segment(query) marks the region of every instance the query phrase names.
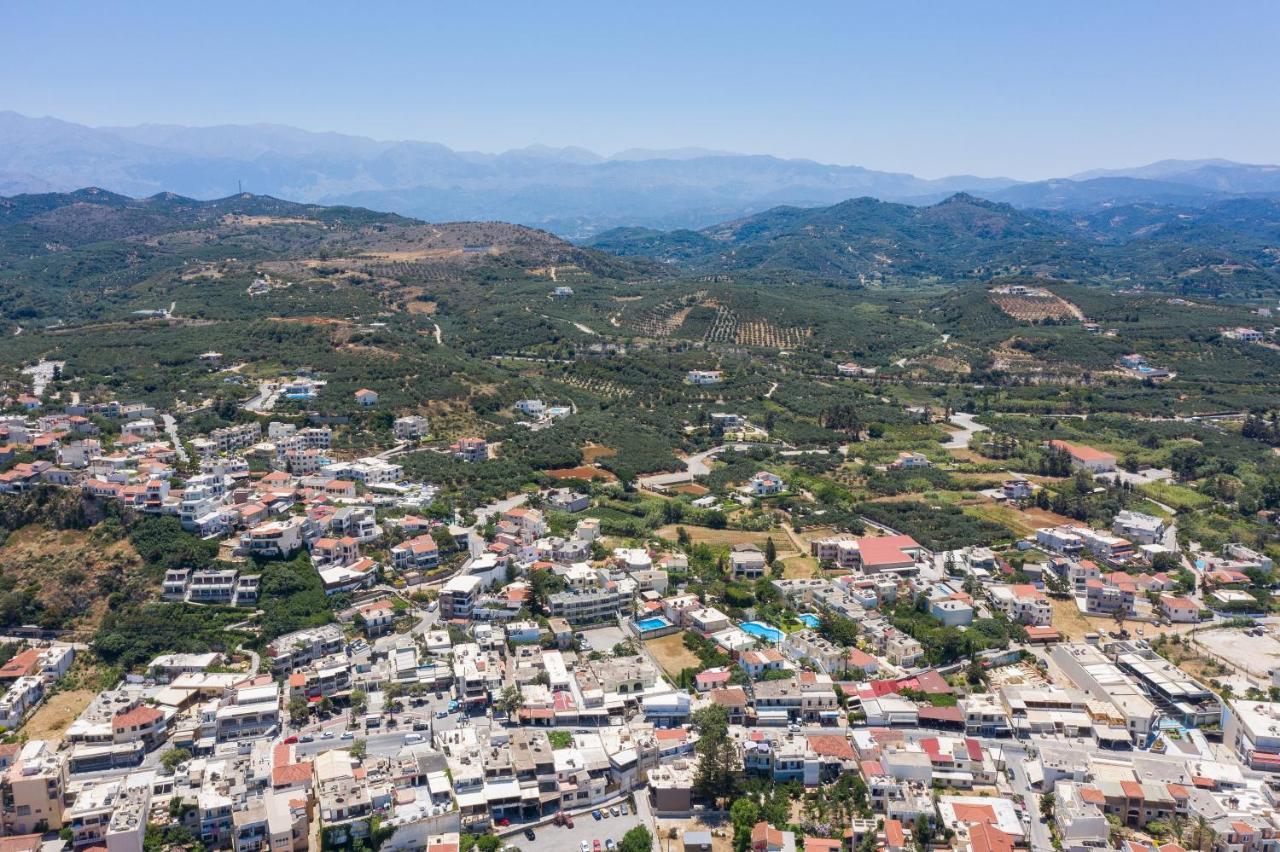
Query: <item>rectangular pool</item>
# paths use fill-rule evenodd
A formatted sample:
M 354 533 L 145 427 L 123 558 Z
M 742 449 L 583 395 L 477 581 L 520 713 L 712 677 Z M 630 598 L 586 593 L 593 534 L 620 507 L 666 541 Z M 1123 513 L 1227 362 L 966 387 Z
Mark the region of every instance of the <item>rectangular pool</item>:
M 637 622 L 637 625 L 642 632 L 646 632 L 656 630 L 663 629 L 671 626 L 671 622 L 664 617 L 658 616 L 644 619 Z
M 818 616 L 811 614 L 802 614 L 798 616 L 798 620 L 810 628 L 817 629 L 820 625 L 820 620 Z

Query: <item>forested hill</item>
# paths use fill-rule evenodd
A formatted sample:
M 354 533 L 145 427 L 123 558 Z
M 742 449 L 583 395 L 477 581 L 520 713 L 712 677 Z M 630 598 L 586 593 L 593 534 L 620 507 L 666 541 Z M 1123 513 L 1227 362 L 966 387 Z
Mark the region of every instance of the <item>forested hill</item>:
M 438 277 L 498 274 L 500 269 L 549 269 L 562 265 L 617 278 L 644 269 L 646 265 L 573 245 L 544 231 L 495 221 L 433 224 L 356 207 L 324 207 L 245 193 L 204 202 L 166 192 L 138 200 L 93 187 L 71 192 L 0 197 L 0 315 L 8 319 L 69 322 L 118 317 L 136 310 L 156 310 L 178 300 L 190 312 L 223 298 L 222 285 L 232 286 L 242 297 L 251 279 L 268 271 L 297 278 L 306 272 L 350 284 L 394 286 L 398 281 L 382 274 L 396 265 L 429 263 Z
M 659 231 L 637 228 L 609 230 L 586 244 L 624 256 L 644 256 L 697 271 L 768 270 L 865 282 L 992 277 L 996 275 L 1030 273 L 1109 283 L 1165 288 L 1185 293 L 1252 295 L 1280 290 L 1280 201 L 1265 198 L 1228 200 L 1202 208 L 1150 203 L 1123 205 L 1085 214 L 1020 209 L 958 193 L 937 205 L 919 207 L 860 198 L 821 208 L 782 207 L 698 231 Z

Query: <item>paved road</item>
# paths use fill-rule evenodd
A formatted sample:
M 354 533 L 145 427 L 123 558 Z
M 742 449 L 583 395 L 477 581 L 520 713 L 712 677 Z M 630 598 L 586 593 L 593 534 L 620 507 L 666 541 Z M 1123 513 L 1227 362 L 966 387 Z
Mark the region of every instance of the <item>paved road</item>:
M 175 450 L 177 457 L 184 463 L 188 461 L 188 455 L 184 447 L 181 442 L 178 434 L 176 421 L 170 414 L 160 414 L 161 418 L 164 424 L 164 430 L 168 435 Z
M 987 431 L 988 427 L 975 422 L 976 414 L 956 412 L 949 419 L 950 423 L 958 427 L 961 431 L 952 434 L 950 440 L 940 445 L 946 449 L 963 449 L 968 448 L 973 437 L 977 432 Z
M 245 410 L 253 412 L 265 412 L 273 409 L 278 397 L 278 391 L 275 383 L 265 381 L 260 384 L 258 393 L 243 404 Z

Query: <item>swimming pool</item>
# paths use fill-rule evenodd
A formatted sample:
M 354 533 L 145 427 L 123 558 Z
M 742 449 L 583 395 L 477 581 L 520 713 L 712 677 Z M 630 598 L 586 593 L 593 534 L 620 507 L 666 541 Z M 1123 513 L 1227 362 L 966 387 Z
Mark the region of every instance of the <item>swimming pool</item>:
M 638 621 L 637 625 L 642 632 L 647 632 L 662 629 L 671 626 L 671 622 L 664 617 L 660 616 L 655 616 Z
M 817 629 L 820 625 L 820 620 L 818 616 L 811 614 L 803 614 L 798 616 L 798 620 L 810 628 Z
M 773 626 L 763 622 L 754 621 L 744 623 L 740 625 L 741 629 L 745 632 L 757 638 L 773 643 L 780 642 L 785 636 L 784 632 Z

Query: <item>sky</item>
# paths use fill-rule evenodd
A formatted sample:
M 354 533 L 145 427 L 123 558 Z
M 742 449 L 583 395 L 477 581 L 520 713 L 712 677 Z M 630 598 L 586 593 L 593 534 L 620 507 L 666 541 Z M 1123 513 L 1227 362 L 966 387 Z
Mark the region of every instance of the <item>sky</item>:
M 602 2 L 438 3 L 218 2 L 214 3 L 30 2 L 7 0 L 0 29 L 0 108 L 94 125 L 275 123 L 389 139 L 418 139 L 469 150 L 498 151 L 535 144 L 583 146 L 606 155 L 628 148 L 698 147 L 793 157 L 936 177 L 957 173 L 1039 179 L 1095 168 L 1133 166 L 1165 158 L 1223 157 L 1245 162 L 1280 163 L 1280 5 L 1272 2 L 961 2 Z

